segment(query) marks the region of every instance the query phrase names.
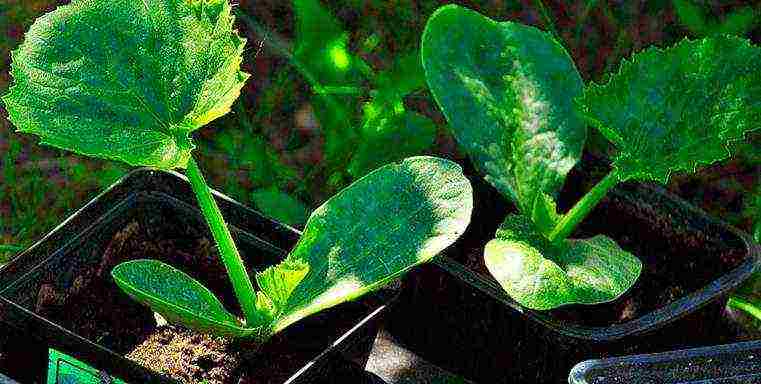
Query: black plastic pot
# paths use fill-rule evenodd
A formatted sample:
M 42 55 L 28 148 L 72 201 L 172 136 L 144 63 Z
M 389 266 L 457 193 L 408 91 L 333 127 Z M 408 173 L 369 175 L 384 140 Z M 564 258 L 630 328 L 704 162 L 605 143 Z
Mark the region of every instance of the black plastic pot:
M 150 230 L 152 224 L 162 222 L 164 226 L 183 223 L 210 237 L 187 180 L 177 173 L 138 169 L 121 179 L 0 270 L 0 319 L 3 329 L 0 333 L 0 372 L 24 384 L 43 383 L 46 369 L 48 348 L 53 348 L 130 383 L 177 383 L 174 379 L 163 376 L 124 357 L 122 353 L 109 349 L 110 341 L 108 335 L 96 340 L 90 340 L 62 326 L 40 314 L 40 301 L 45 299 L 42 293 L 52 290 L 58 292 L 87 291 L 88 273 L 106 264 L 104 253 L 117 232 L 134 221 Z M 288 375 L 287 383 L 307 383 L 329 374 L 336 362 L 349 360 L 364 366 L 386 308 L 398 297 L 398 286 L 383 289 L 356 302 L 348 303 L 307 318 L 276 336 L 300 353 L 309 354 L 309 359 Z M 219 193 L 214 193 L 239 248 L 249 267 L 258 269 L 279 261 L 301 236 L 298 231 L 269 219 Z M 76 311 L 65 302 L 57 311 L 55 316 L 64 316 L 66 311 Z M 133 306 L 125 297 L 104 297 L 104 301 L 117 300 L 124 305 Z M 137 306 L 134 311 L 148 311 L 145 307 Z M 110 269 L 98 273 L 111 276 Z M 138 259 L 146 255 L 133 255 Z M 195 276 L 203 281 L 204 276 Z
M 727 294 L 749 276 L 761 260 L 761 251 L 747 235 L 713 218 L 659 187 L 643 184 L 623 184 L 612 191 L 586 220 L 584 225 L 591 225 L 590 233 L 604 233 L 617 240 L 638 235 L 638 231 L 658 231 L 640 220 L 632 212 L 652 218 L 666 228 L 676 229 L 686 234 L 697 234 L 704 238 L 705 248 L 695 252 L 694 259 L 680 261 L 663 267 L 679 278 L 690 279 L 679 275 L 680 262 L 699 262 L 719 258 L 713 251 L 720 249 L 739 255 L 735 267 L 724 273 L 705 271 L 713 274 L 709 283 L 691 292 L 684 292 L 666 305 L 630 319 L 591 326 L 595 319 L 595 312 L 612 304 L 577 308 L 588 317 L 579 316 L 585 323 L 559 316 L 557 311 L 541 312 L 524 308 L 511 299 L 491 276 L 479 270 L 479 265 L 464 265 L 480 258 L 482 249 L 466 248 L 461 243 L 473 235 L 485 245 L 500 221 L 511 210 L 495 202 L 503 199 L 477 178 L 472 178 L 476 193 L 476 206 L 471 227 L 475 234 L 468 234 L 432 264 L 405 278 L 402 298 L 387 322 L 387 329 L 398 339 L 426 359 L 475 381 L 487 383 L 557 383 L 565 381 L 570 370 L 578 361 L 609 356 L 656 352 L 736 341 L 739 331 L 723 316 Z M 682 244 L 665 239 L 659 246 L 666 252 Z M 614 219 L 626 227 L 605 226 Z M 637 284 L 649 284 L 645 279 Z M 637 254 L 642 258 L 654 256 Z M 414 316 L 405 315 L 413 310 Z
M 663 353 L 620 357 L 598 360 L 591 360 L 580 363 L 573 368 L 568 379 L 569 384 L 617 384 L 621 383 L 698 384 L 761 383 L 761 340 L 741 343 L 667 352 Z

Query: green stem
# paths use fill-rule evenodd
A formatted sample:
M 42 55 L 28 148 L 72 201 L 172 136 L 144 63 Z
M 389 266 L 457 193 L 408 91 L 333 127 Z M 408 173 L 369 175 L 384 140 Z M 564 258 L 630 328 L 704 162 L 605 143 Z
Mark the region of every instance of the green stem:
M 564 215 L 549 235 L 549 239 L 554 242 L 562 240 L 568 237 L 578 225 L 591 211 L 600 201 L 606 195 L 608 191 L 620 181 L 618 174 L 615 168 L 606 176 L 600 181 L 580 200 Z
M 186 173 L 211 231 L 239 302 L 248 324 L 254 324 L 258 317 L 255 302 L 256 292 L 239 253 L 212 193 L 194 159 L 190 157 Z

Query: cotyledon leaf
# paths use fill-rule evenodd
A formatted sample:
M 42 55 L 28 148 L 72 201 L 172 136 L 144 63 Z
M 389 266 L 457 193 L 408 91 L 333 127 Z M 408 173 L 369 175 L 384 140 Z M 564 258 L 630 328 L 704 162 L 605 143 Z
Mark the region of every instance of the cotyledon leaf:
M 635 283 L 641 272 L 642 264 L 636 257 L 622 249 L 610 238 L 600 235 L 587 239 L 567 239 L 558 244 L 550 243 L 530 219 L 524 216 L 510 215 L 501 226 L 495 238 L 486 245 L 484 257 L 487 268 L 509 295 L 523 306 L 538 310 L 546 310 L 569 304 L 593 304 L 607 302 L 614 300 L 624 293 Z
M 226 336 L 241 337 L 255 333 L 254 325 L 248 325 L 248 329 L 233 315 L 227 311 L 213 293 L 196 280 L 179 270 L 165 263 L 155 260 L 133 260 L 118 265 L 112 271 L 112 276 L 119 287 L 138 302 L 145 304 L 171 322 L 183 325 L 195 330 L 211 332 Z M 264 330 L 268 324 L 259 324 Z
M 19 131 L 39 136 L 42 143 L 69 150 L 80 154 L 123 161 L 129 164 L 165 168 L 185 167 L 193 146 L 188 134 L 228 112 L 248 76 L 239 70 L 245 42 L 233 29 L 233 20 L 227 0 L 74 0 L 37 19 L 29 30 L 23 43 L 13 54 L 12 74 L 15 84 L 3 98 L 11 120 Z
M 287 303 L 276 319 L 272 330 L 276 332 L 306 316 L 379 288 L 413 267 L 429 260 L 457 239 L 469 224 L 473 203 L 471 186 L 456 163 L 433 157 L 421 156 L 386 165 L 361 178 L 316 209 L 309 218 L 301 238 L 286 260 L 309 264 L 309 271 L 288 297 Z
M 455 5 L 440 7 L 429 19 L 422 38 L 422 61 L 428 83 L 458 142 L 485 175 L 486 179 L 505 195 L 516 201 L 523 212 L 528 214 L 542 193 L 554 196 L 562 185 L 566 175 L 578 160 L 586 138 L 586 127 L 575 111 L 573 99 L 582 93 L 583 82 L 567 52 L 550 34 L 529 26 L 511 22 L 496 22 L 474 11 Z
M 728 36 L 717 36 L 698 40 L 685 40 L 667 49 L 649 48 L 624 61 L 618 72 L 601 85 L 591 84 L 577 102 L 585 117 L 604 134 L 619 150 L 613 162 L 620 179 L 655 180 L 666 183 L 672 171 L 694 171 L 699 165 L 712 163 L 730 157 L 728 142 L 742 139 L 745 133 L 759 128 L 761 119 L 761 48 L 754 46 L 746 39 Z

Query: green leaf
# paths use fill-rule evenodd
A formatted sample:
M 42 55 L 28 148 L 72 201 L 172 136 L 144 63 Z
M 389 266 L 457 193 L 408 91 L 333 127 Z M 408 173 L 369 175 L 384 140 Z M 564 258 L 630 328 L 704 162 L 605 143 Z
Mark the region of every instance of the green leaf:
M 284 309 L 293 291 L 304 278 L 309 270 L 309 265 L 301 261 L 287 259 L 279 264 L 268 268 L 262 272 L 256 274 L 256 280 L 259 287 L 269 300 L 275 309 L 280 310 Z
M 225 309 L 220 301 L 205 287 L 201 283 L 179 270 L 167 264 L 154 260 L 133 260 L 118 265 L 112 271 L 112 275 L 117 285 L 135 300 L 146 305 L 173 323 L 181 324 L 189 328 L 203 332 L 210 332 L 226 336 L 239 337 L 253 332 L 253 329 L 245 329 L 239 320 Z
M 126 0 L 104 1 L 74 0 L 37 20 L 26 35 L 25 41 L 13 54 L 12 74 L 16 83 L 3 98 L 11 119 L 19 131 L 38 135 L 42 143 L 85 155 L 123 161 L 129 164 L 165 168 L 185 167 L 193 146 L 188 134 L 227 113 L 248 76 L 239 69 L 245 43 L 232 28 L 233 20 L 227 0 Z
M 275 332 L 304 317 L 379 288 L 419 264 L 429 260 L 453 242 L 463 233 L 469 222 L 472 209 L 472 190 L 460 167 L 451 161 L 430 157 L 412 157 L 400 162 L 386 165 L 361 178 L 326 202 L 312 213 L 300 240 L 287 259 L 294 262 L 303 262 L 309 265 L 309 272 L 291 294 L 284 312 L 277 318 L 274 328 Z
M 290 225 L 301 225 L 306 221 L 308 210 L 304 204 L 293 196 L 281 191 L 277 187 L 273 187 L 258 189 L 252 193 L 252 198 L 257 208 L 267 215 L 277 220 Z
M 373 100 L 378 104 L 392 105 L 402 101 L 403 97 L 416 90 L 425 87 L 426 81 L 419 51 L 415 51 L 400 56 L 389 69 L 379 72 L 373 80 L 376 90 L 376 95 Z
M 622 179 L 656 180 L 665 183 L 673 171 L 694 171 L 699 165 L 712 163 L 730 157 L 729 142 L 743 139 L 745 133 L 758 128 L 761 120 L 761 49 L 752 45 L 745 39 L 727 36 L 719 36 L 692 41 L 687 39 L 668 49 L 651 48 L 637 54 L 629 61 L 624 61 L 618 72 L 602 85 L 591 84 L 579 100 L 579 105 L 587 119 L 601 131 L 619 149 L 613 164 Z
M 546 310 L 569 304 L 593 304 L 613 301 L 625 292 L 633 285 L 640 274 L 642 267 L 641 262 L 631 254 L 623 250 L 610 238 L 600 235 L 587 239 L 569 239 L 557 244 L 550 243 L 537 229 L 532 221 L 524 216 L 510 215 L 497 232 L 496 238 L 487 243 L 485 250 L 485 262 L 488 269 L 510 296 L 524 306 L 538 310 Z
M 530 212 L 536 198 L 543 192 L 553 197 L 561 187 L 567 173 L 579 159 L 586 135 L 586 128 L 573 109 L 573 98 L 582 93 L 582 80 L 567 52 L 550 34 L 531 27 L 511 22 L 499 23 L 466 8 L 450 5 L 439 9 L 429 19 L 422 40 L 422 60 L 429 86 L 459 143 L 492 184 L 506 196 L 514 200 L 524 212 Z
M 739 9 L 728 15 L 723 22 L 720 23 L 715 29 L 715 34 L 722 34 L 742 36 L 748 33 L 758 22 L 758 16 L 759 12 L 749 6 Z
M 710 27 L 706 21 L 702 10 L 690 0 L 673 0 L 673 4 L 677 15 L 682 24 L 693 33 L 699 36 L 704 36 L 709 34 Z
M 756 11 L 751 6 L 742 7 L 727 15 L 722 22 L 706 20 L 705 12 L 691 0 L 674 0 L 673 2 L 676 13 L 681 23 L 695 35 L 699 37 L 714 35 L 743 35 L 750 31 L 757 22 Z
M 368 119 L 363 128 L 363 138 L 348 167 L 348 172 L 355 178 L 361 177 L 381 165 L 400 160 L 413 155 L 418 155 L 432 146 L 435 139 L 437 129 L 435 124 L 429 119 L 414 112 L 408 111 L 397 113 L 392 110 L 383 110 L 375 117 Z
M 545 235 L 549 235 L 553 231 L 563 217 L 557 212 L 556 202 L 549 196 L 545 194 L 542 194 L 535 199 L 533 208 L 531 212 L 531 218 L 540 232 Z

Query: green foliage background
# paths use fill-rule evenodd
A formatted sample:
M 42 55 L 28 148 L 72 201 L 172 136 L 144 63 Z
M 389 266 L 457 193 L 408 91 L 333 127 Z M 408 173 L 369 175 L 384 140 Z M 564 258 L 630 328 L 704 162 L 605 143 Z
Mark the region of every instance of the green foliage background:
M 444 117 L 437 111 L 427 90 L 421 87 L 384 100 L 384 78 L 371 73 L 388 73 L 407 53 L 416 52 L 427 17 L 446 0 L 347 0 L 321 1 L 322 6 L 304 7 L 312 17 L 335 17 L 332 27 L 314 31 L 299 26 L 292 0 L 240 0 L 236 9 L 258 23 L 259 29 L 239 19 L 239 29 L 250 40 L 243 68 L 253 75 L 231 113 L 196 133 L 201 166 L 207 172 L 210 184 L 240 201 L 288 223 L 301 226 L 310 211 L 382 158 L 390 146 L 378 143 L 412 143 L 406 150 L 424 154 L 434 154 L 464 162 L 464 156 L 456 151 L 453 139 L 443 132 Z M 650 45 L 671 45 L 686 36 L 702 36 L 720 31 L 748 36 L 757 44 L 761 43 L 761 29 L 758 22 L 761 5 L 732 1 L 685 0 L 665 1 L 545 1 L 543 5 L 554 26 L 546 25 L 541 1 L 533 0 L 454 0 L 495 19 L 518 21 L 547 30 L 555 30 L 570 53 L 585 81 L 598 80 L 604 72 L 616 67 L 623 57 Z M 15 134 L 0 104 L 0 260 L 26 247 L 127 171 L 127 167 L 115 162 L 93 160 L 37 145 L 32 137 Z M 758 220 L 760 202 L 751 193 L 761 181 L 761 135 L 756 134 L 738 149 L 736 158 L 708 168 L 695 175 L 675 175 L 669 188 L 715 215 L 750 232 Z M 309 42 L 297 40 L 299 27 L 316 36 L 324 33 L 349 55 L 350 68 L 345 72 L 329 66 L 313 66 L 314 78 L 324 86 L 347 86 L 355 88 L 352 94 L 334 95 L 343 109 L 326 107 L 315 94 L 315 85 L 275 43 L 294 53 Z M 10 53 L 23 39 L 24 33 L 36 18 L 68 0 L 3 0 L 0 4 L 0 93 L 5 93 L 10 82 Z M 368 102 L 395 110 L 399 98 L 404 111 L 427 117 L 435 123 L 435 128 L 404 124 L 393 115 L 368 129 Z M 588 146 L 591 151 L 606 153 L 611 149 L 603 139 L 593 136 Z M 413 84 L 417 75 L 412 69 L 400 73 Z M 389 77 L 385 83 L 401 83 L 398 77 Z

